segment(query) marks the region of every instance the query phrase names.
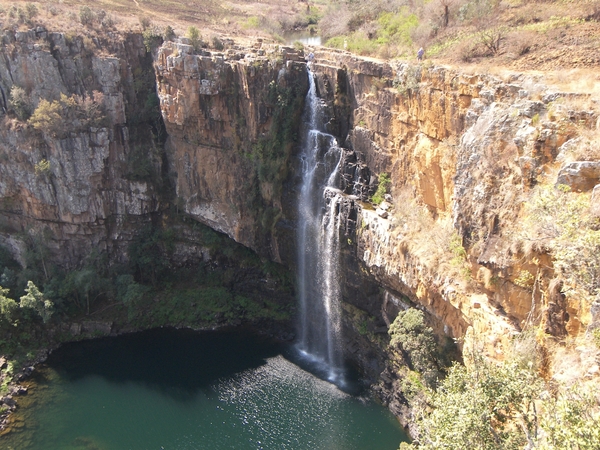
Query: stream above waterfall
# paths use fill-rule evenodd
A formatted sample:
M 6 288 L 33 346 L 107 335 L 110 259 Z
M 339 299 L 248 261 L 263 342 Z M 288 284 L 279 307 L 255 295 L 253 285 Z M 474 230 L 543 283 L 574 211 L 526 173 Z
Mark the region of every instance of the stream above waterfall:
M 5 449 L 230 449 L 397 449 L 405 434 L 391 413 L 365 395 L 351 396 L 296 366 L 285 357 L 289 347 L 249 333 L 238 331 L 195 332 L 190 330 L 158 329 L 145 332 L 68 344 L 55 351 L 35 372 L 30 393 L 24 397 L 16 416 L 18 428 L 0 439 L 0 446 Z

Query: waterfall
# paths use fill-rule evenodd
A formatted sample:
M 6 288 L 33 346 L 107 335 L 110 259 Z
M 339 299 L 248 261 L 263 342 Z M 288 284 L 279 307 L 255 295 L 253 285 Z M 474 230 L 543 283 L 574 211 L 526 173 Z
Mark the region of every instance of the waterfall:
M 297 346 L 304 358 L 308 360 L 331 381 L 337 384 L 343 384 L 343 365 L 340 342 L 341 325 L 339 247 L 340 219 L 338 213 L 341 196 L 341 191 L 335 187 L 339 180 L 339 168 L 342 151 L 334 137 L 324 132 L 323 102 L 317 96 L 314 78 L 309 69 L 309 89 L 307 94 L 303 122 L 304 129 L 301 156 L 301 172 L 302 178 L 300 195 L 298 201 L 298 232 L 297 237 L 299 310 L 299 336 Z

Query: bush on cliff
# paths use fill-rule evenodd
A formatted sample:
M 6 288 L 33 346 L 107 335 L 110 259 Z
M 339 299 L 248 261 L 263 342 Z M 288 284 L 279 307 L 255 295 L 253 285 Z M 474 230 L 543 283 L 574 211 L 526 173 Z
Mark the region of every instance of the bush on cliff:
M 379 205 L 385 198 L 387 191 L 391 184 L 390 176 L 386 173 L 382 173 L 378 178 L 378 182 L 379 184 L 377 189 L 374 195 L 372 196 L 371 201 L 374 205 Z
M 590 450 L 600 448 L 600 416 L 597 403 L 597 389 L 578 385 L 562 385 L 555 382 L 549 384 L 538 374 L 540 354 L 527 345 L 527 335 L 515 338 L 513 351 L 503 363 L 494 363 L 486 360 L 474 349 L 465 352 L 465 357 L 469 362 L 467 366 L 455 364 L 427 402 L 414 405 L 417 429 L 417 436 L 412 444 L 401 444 L 400 450 L 419 449 L 432 450 L 436 449 L 461 450 L 466 448 L 493 450 L 549 449 Z M 525 343 L 526 348 L 518 350 Z
M 104 102 L 104 97 L 102 93 L 95 91 L 90 95 L 83 97 L 75 95 L 68 97 L 64 94 L 61 94 L 60 99 L 53 101 L 42 99 L 39 103 L 28 122 L 35 129 L 47 135 L 60 138 L 65 137 L 70 131 L 81 131 L 89 129 L 91 127 L 100 127 L 105 125 Z
M 437 358 L 437 345 L 435 341 L 432 328 L 428 327 L 425 323 L 425 317 L 423 312 L 414 308 L 411 308 L 399 313 L 394 321 L 391 325 L 388 331 L 391 338 L 390 345 L 399 349 L 403 352 L 411 367 L 422 375 L 425 382 L 428 386 L 435 386 L 441 375 L 438 367 Z
M 554 259 L 554 266 L 564 282 L 562 291 L 569 297 L 587 300 L 590 304 L 600 291 L 600 220 L 590 213 L 590 194 L 572 192 L 568 186 L 540 185 L 526 204 L 526 218 L 521 237 L 524 244 L 535 243 L 537 248 L 549 250 Z
M 4 288 L 0 285 L 0 330 L 4 327 L 13 323 L 14 314 L 18 306 L 17 302 L 11 298 L 8 297 L 9 289 Z
M 189 26 L 187 30 L 186 35 L 195 51 L 199 51 L 202 48 L 203 44 L 202 37 L 197 27 L 193 26 Z
M 20 298 L 20 307 L 33 310 L 41 317 L 44 323 L 47 323 L 50 319 L 54 312 L 54 306 L 53 302 L 46 298 L 44 295 L 32 281 L 28 281 L 27 287 L 25 290 L 27 294 Z
M 28 120 L 31 115 L 32 111 L 32 106 L 31 101 L 25 90 L 18 86 L 14 85 L 11 89 L 9 100 L 9 107 L 15 114 L 19 120 L 24 121 Z

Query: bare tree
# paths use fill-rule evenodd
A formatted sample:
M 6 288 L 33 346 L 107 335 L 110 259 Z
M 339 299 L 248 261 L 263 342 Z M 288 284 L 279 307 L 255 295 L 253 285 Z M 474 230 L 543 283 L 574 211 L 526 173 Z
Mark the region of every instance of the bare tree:
M 447 27 L 449 23 L 450 10 L 450 6 L 454 3 L 454 0 L 439 0 L 440 5 L 443 7 L 442 23 L 444 27 Z

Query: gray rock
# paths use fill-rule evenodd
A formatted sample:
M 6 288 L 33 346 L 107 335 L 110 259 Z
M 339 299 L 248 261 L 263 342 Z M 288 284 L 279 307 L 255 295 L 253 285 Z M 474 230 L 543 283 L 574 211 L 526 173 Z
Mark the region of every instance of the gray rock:
M 526 101 L 519 105 L 515 105 L 518 109 L 519 115 L 524 116 L 531 118 L 535 115 L 540 113 L 544 108 L 544 103 L 537 101 Z
M 1 399 L 1 402 L 11 408 L 15 407 L 16 406 L 16 402 L 12 397 L 11 395 L 7 395 Z
M 575 139 L 570 139 L 565 142 L 559 147 L 558 152 L 556 159 L 557 162 L 564 162 L 568 154 L 576 148 L 583 144 L 581 138 L 573 138 Z
M 112 330 L 112 322 L 89 321 L 81 323 L 82 332 L 87 333 L 106 335 L 110 334 Z
M 600 297 L 599 295 L 591 305 L 590 310 L 591 320 L 589 325 L 587 331 L 590 332 L 600 327 Z
M 72 323 L 69 329 L 70 334 L 73 336 L 77 336 L 81 334 L 81 324 L 76 323 Z
M 566 185 L 570 187 L 572 191 L 579 192 L 584 192 L 592 190 L 600 181 L 600 162 L 590 161 L 576 161 L 568 164 L 562 167 L 557 178 L 556 185 Z
M 381 218 L 386 219 L 388 216 L 388 212 L 380 208 L 379 207 L 376 211 L 376 212 Z
M 386 201 L 383 201 L 379 206 L 379 208 L 385 211 L 387 211 L 391 208 L 391 204 Z
M 590 208 L 590 213 L 596 217 L 600 217 L 600 184 L 599 184 L 594 187 L 594 188 L 592 192 Z

